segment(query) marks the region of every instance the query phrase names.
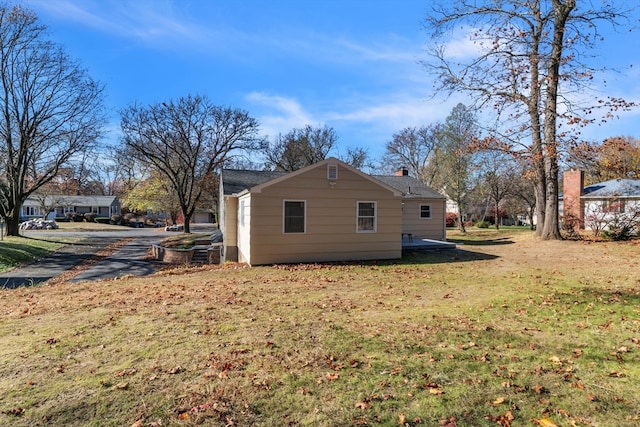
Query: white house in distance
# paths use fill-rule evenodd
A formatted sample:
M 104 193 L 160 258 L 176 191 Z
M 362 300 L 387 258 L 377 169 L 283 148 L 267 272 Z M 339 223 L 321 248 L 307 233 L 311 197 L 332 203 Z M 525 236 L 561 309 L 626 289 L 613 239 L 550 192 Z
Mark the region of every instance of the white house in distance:
M 574 228 L 593 229 L 606 229 L 615 217 L 628 216 L 640 216 L 640 180 L 626 179 L 614 179 L 594 184 L 584 187 L 584 171 L 574 169 L 563 173 L 563 193 L 560 198 L 560 212 L 565 224 Z
M 84 196 L 52 195 L 47 195 L 44 199 L 45 206 L 55 207 L 54 211 L 49 214 L 47 219 L 54 219 L 57 217 L 64 217 L 67 213 L 74 212 L 80 214 L 92 212 L 99 217 L 110 217 L 113 215 L 121 213 L 121 204 L 116 196 L 100 196 L 96 195 Z M 32 195 L 27 198 L 22 207 L 20 216 L 26 218 L 42 217 L 43 214 L 41 206 L 42 204 L 37 195 Z
M 244 262 L 252 265 L 286 263 L 386 259 L 396 259 L 402 256 L 403 242 L 425 239 L 445 240 L 445 197 L 403 173 L 392 177 L 370 176 L 333 157 L 293 172 L 254 171 L 225 169 L 221 171 L 220 188 L 220 229 L 224 235 L 223 246 L 225 260 Z

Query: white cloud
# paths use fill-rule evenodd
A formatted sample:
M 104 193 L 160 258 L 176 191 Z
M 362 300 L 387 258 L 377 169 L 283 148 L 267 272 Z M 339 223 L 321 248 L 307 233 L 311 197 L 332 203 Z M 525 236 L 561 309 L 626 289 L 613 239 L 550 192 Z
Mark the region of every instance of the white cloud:
M 251 92 L 244 99 L 256 107 L 251 110 L 258 112 L 257 116 L 262 128 L 263 132 L 272 138 L 281 133 L 285 133 L 294 128 L 301 128 L 308 124 L 316 125 L 316 120 L 313 119 L 311 114 L 306 111 L 296 99 L 282 96 L 272 95 L 260 92 Z
M 86 0 L 82 2 L 75 0 L 27 0 L 27 6 L 36 7 L 59 19 L 73 22 L 106 33 L 120 37 L 129 38 L 145 43 L 154 45 L 165 46 L 169 43 L 174 44 L 187 42 L 196 43 L 201 40 L 208 30 L 195 22 L 190 20 L 173 7 L 173 3 L 168 1 L 139 0 L 125 3 L 114 1 L 106 1 Z
M 446 57 L 450 59 L 463 59 L 475 57 L 482 53 L 482 48 L 478 43 L 473 41 L 473 35 L 479 31 L 473 28 L 465 27 L 452 33 L 447 42 L 443 45 Z

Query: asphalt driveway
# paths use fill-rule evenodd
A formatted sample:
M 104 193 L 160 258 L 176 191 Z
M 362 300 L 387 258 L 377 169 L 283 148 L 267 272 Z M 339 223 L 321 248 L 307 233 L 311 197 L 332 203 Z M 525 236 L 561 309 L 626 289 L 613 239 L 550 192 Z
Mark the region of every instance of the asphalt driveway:
M 130 275 L 141 276 L 152 274 L 157 271 L 158 263 L 152 260 L 146 259 L 148 250 L 152 244 L 157 244 L 166 237 L 175 234 L 175 232 L 167 232 L 162 229 L 145 228 L 141 229 L 132 228 L 115 231 L 27 231 L 23 234 L 28 237 L 50 239 L 55 236 L 71 236 L 82 237 L 80 241 L 65 246 L 56 252 L 29 265 L 6 272 L 0 273 L 0 287 L 13 288 L 24 286 L 30 286 L 50 280 L 66 272 L 76 266 L 86 261 L 101 250 L 112 244 L 126 239 L 130 239 L 127 243 L 108 256 L 97 259 L 95 263 L 87 269 L 82 271 L 70 281 L 75 282 L 111 279 Z M 206 232 L 213 231 L 213 225 L 207 225 L 192 226 L 192 232 Z

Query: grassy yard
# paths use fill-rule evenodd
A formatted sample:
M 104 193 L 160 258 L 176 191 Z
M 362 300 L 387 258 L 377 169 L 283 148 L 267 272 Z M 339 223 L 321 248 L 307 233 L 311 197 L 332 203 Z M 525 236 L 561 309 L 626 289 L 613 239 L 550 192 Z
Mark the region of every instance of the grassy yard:
M 5 236 L 0 242 L 0 272 L 6 271 L 43 257 L 57 250 L 65 244 L 80 240 L 80 237 L 64 237 L 57 235 L 58 230 L 48 230 L 46 236 L 40 237 L 32 238 L 29 231 L 23 233 L 22 237 Z M 58 225 L 60 231 L 110 231 L 125 230 L 130 229 L 127 227 L 106 224 L 88 223 L 60 222 Z
M 247 268 L 240 265 L 168 271 L 154 277 L 0 291 L 0 424 L 16 426 L 192 426 L 196 425 L 273 426 L 293 425 L 330 426 L 370 425 L 449 426 L 637 426 L 640 422 L 640 283 L 638 242 L 539 242 L 529 232 L 482 230 L 465 237 L 452 232 L 450 237 L 464 243 L 458 251 L 406 255 L 401 261 L 326 265 L 295 265 Z
M 42 257 L 62 247 L 65 243 L 59 239 L 49 240 L 33 239 L 21 237 L 13 237 L 5 236 L 0 242 L 0 272 L 8 270 Z

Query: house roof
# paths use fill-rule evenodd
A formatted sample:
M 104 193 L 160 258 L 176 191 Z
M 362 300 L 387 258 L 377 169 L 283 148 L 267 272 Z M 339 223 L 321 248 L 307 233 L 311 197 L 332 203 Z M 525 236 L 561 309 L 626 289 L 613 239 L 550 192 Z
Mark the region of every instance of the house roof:
M 408 176 L 401 176 L 393 175 L 389 176 L 383 175 L 373 175 L 374 178 L 399 191 L 402 193 L 404 198 L 425 199 L 425 198 L 432 199 L 446 199 L 446 197 L 424 184 L 414 177 Z
M 624 179 L 615 179 L 586 186 L 583 191 L 583 197 L 588 198 L 624 197 L 636 198 L 640 198 L 640 180 Z
M 224 195 L 229 195 L 238 194 L 253 187 L 267 182 L 282 176 L 287 175 L 287 172 L 264 171 L 229 169 L 223 169 L 221 174 L 222 178 Z
M 85 196 L 69 195 L 48 195 L 44 197 L 46 205 L 67 206 L 110 206 L 117 200 L 117 196 L 111 196 L 89 195 Z M 37 202 L 37 196 L 31 195 L 27 200 L 31 202 Z
M 316 167 L 322 164 L 333 162 L 349 168 L 366 178 L 372 180 L 393 191 L 401 194 L 405 198 L 428 199 L 445 199 L 445 197 L 431 188 L 423 184 L 415 178 L 408 176 L 398 176 L 368 175 L 333 158 L 330 158 L 323 161 L 294 172 L 244 170 L 232 169 L 222 169 L 222 175 L 223 189 L 224 195 L 236 195 L 241 193 L 254 187 L 260 187 L 271 184 L 280 180 L 302 173 L 309 168 Z

